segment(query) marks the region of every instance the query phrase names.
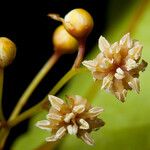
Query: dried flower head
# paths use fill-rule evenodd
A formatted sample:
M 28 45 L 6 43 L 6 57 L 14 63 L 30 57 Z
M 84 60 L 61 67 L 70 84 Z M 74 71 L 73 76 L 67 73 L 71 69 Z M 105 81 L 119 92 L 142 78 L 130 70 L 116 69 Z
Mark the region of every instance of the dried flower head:
M 105 89 L 105 90 L 113 93 L 117 98 L 123 102 L 124 102 L 125 99 L 127 94 L 127 90 L 131 90 L 132 89 L 138 93 L 139 93 L 140 90 L 139 79 L 138 79 L 140 71 L 144 71 L 147 64 L 143 59 L 141 63 L 139 61 L 141 57 L 142 49 L 142 45 L 136 40 L 132 40 L 129 33 L 127 33 L 127 34 L 123 36 L 119 42 L 115 42 L 114 44 L 110 45 L 108 41 L 102 36 L 100 36 L 99 41 L 99 48 L 101 51 L 94 60 L 84 61 L 83 64 L 85 66 L 91 71 L 95 80 L 102 80 L 102 84 L 101 89 Z
M 104 125 L 104 122 L 100 119 L 96 117 L 104 110 L 102 108 L 98 107 L 92 107 L 87 101 L 87 100 L 78 95 L 72 96 L 67 96 L 67 103 L 65 102 L 61 99 L 57 97 L 50 95 L 49 94 L 49 99 L 51 106 L 51 107 L 47 116 L 47 120 L 37 121 L 36 126 L 42 129 L 51 130 L 52 134 L 52 136 L 46 138 L 46 141 L 51 142 L 56 141 L 60 139 L 65 135 L 68 133 L 68 134 L 75 135 L 80 138 L 86 143 L 89 145 L 93 145 L 95 141 L 91 138 L 89 134 L 91 131 L 99 129 L 100 127 Z

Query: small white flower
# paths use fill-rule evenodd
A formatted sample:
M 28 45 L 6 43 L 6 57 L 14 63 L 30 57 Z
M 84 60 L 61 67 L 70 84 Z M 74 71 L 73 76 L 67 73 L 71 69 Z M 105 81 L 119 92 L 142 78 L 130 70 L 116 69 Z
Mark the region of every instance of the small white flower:
M 94 80 L 102 80 L 102 84 L 101 89 L 104 89 L 113 93 L 117 98 L 123 102 L 124 102 L 125 99 L 127 94 L 127 91 L 132 89 L 138 93 L 139 93 L 140 90 L 139 79 L 138 79 L 140 71 L 144 71 L 147 65 L 146 61 L 139 62 L 141 55 L 143 46 L 137 41 L 136 40 L 132 40 L 129 33 L 127 33 L 127 34 L 123 36 L 119 42 L 116 42 L 112 45 L 102 36 L 101 35 L 98 42 L 99 48 L 101 51 L 97 56 L 95 59 L 87 61 L 87 60 L 83 61 L 83 65 L 89 69 L 92 73 Z
M 47 115 L 47 120 L 37 121 L 36 126 L 42 129 L 47 130 L 52 132 L 52 136 L 51 137 L 47 137 L 46 140 L 48 142 L 52 142 L 56 141 L 60 139 L 67 134 L 67 133 L 71 135 L 75 135 L 80 138 L 86 143 L 89 145 L 93 145 L 94 144 L 94 140 L 90 137 L 89 133 L 94 130 L 98 129 L 104 125 L 103 121 L 97 117 L 103 110 L 102 108 L 98 107 L 92 107 L 87 101 L 87 100 L 82 97 L 78 95 L 72 96 L 67 96 L 68 102 L 69 103 L 66 103 L 61 99 L 57 97 L 50 95 L 48 97 L 51 104 L 51 107 L 48 114 Z

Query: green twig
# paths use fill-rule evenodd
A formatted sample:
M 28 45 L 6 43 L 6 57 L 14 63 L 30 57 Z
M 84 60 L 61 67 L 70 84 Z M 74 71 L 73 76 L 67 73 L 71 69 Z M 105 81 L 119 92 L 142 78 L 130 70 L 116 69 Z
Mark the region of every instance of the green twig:
M 3 150 L 6 140 L 9 134 L 10 130 L 6 128 L 3 128 L 0 133 L 0 140 L 1 138 L 0 145 L 0 150 Z
M 2 101 L 3 89 L 3 85 L 4 75 L 4 71 L 1 67 L 0 70 L 0 120 L 4 120 L 4 118 L 2 106 Z
M 85 48 L 86 40 L 83 40 L 79 41 L 79 44 L 78 53 L 73 65 L 73 68 L 78 68 L 80 65 L 83 59 L 85 51 Z
M 9 118 L 7 122 L 8 127 L 9 126 L 9 122 L 13 121 L 18 115 L 23 107 L 26 103 L 29 98 L 35 89 L 38 85 L 48 72 L 53 66 L 57 61 L 61 55 L 59 54 L 61 53 L 55 52 L 54 53 L 42 68 L 36 76 L 32 81 L 23 94 L 19 100 L 17 104 Z M 0 150 L 3 149 L 3 148 L 5 144 L 5 140 L 6 142 L 7 137 L 9 134 L 10 129 L 5 128 L 4 127 L 0 133 Z M 33 109 L 37 107 L 30 108 L 28 112 L 24 112 L 26 113 L 20 117 L 19 117 L 18 121 L 21 121 L 29 115 L 30 117 L 30 113 L 34 113 L 35 109 Z M 0 113 L 2 113 L 2 109 L 0 107 Z M 14 120 L 14 124 L 16 124 L 15 122 Z M 35 106 L 40 106 L 38 105 L 37 105 Z M 40 107 L 37 108 L 40 109 Z M 1 106 L 1 101 L 0 104 Z M 2 78 L 2 76 L 0 77 Z M 2 81 L 4 80 L 0 80 Z
M 52 89 L 45 97 L 43 100 L 31 108 L 24 112 L 14 119 L 9 121 L 8 120 L 8 124 L 11 128 L 12 127 L 16 125 L 22 121 L 30 117 L 39 112 L 40 112 L 41 109 L 42 111 L 42 105 L 43 107 L 46 102 L 47 104 L 47 96 L 48 94 L 55 95 L 69 80 L 75 75 L 81 72 L 86 71 L 86 69 L 84 68 L 79 68 L 77 69 L 72 69 L 67 72 L 58 82 Z
M 20 112 L 23 107 L 26 103 L 29 98 L 35 89 L 41 81 L 52 67 L 56 62 L 59 59 L 60 55 L 58 52 L 55 52 L 46 63 L 39 72 L 36 76 L 32 81 L 23 94 L 19 100 L 11 115 L 10 116 L 9 120 L 13 120 Z

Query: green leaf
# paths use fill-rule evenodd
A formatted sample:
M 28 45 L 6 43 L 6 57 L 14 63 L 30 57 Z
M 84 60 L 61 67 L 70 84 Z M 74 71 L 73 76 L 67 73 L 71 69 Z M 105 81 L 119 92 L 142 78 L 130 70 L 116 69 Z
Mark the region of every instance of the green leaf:
M 149 85 L 150 69 L 147 68 L 145 72 L 141 74 L 140 78 L 141 84 L 141 91 L 139 95 L 133 92 L 129 92 L 126 102 L 124 103 L 119 102 L 114 96 L 103 91 L 99 91 L 93 101 L 93 105 L 97 105 L 102 106 L 105 110 L 101 116 L 106 123 L 104 127 L 98 131 L 93 133 L 92 135 L 95 140 L 95 146 L 91 147 L 85 144 L 79 139 L 73 136 L 67 136 L 62 142 L 57 149 L 63 150 L 70 149 L 75 150 L 79 147 L 83 150 L 100 150 L 98 149 L 105 150 L 141 150 L 141 149 L 148 150 L 150 147 L 150 121 L 149 116 L 150 112 L 149 105 L 150 107 L 149 94 Z M 45 119 L 45 112 L 38 114 L 31 119 L 28 132 L 17 138 L 12 147 L 12 150 L 32 150 L 36 148 L 44 142 L 45 138 L 50 134 L 35 127 L 34 124 L 39 120 Z M 123 17 L 117 20 L 117 18 L 113 20 L 109 23 L 107 32 L 105 34 L 108 39 L 112 42 L 119 39 L 124 31 L 127 29 L 134 14 L 135 10 L 139 7 L 139 3 L 134 3 L 133 7 L 126 9 L 126 13 L 122 14 Z M 134 31 L 134 37 L 142 42 L 144 46 L 143 53 L 143 58 L 148 62 L 150 62 L 149 42 L 150 36 L 150 29 L 149 31 L 150 23 L 149 19 L 150 17 L 150 4 L 148 4 L 136 27 Z M 89 89 L 93 82 L 91 75 L 86 73 L 82 73 L 71 80 L 64 90 L 60 93 L 59 97 L 64 97 L 65 94 L 78 94 L 84 96 Z M 95 54 L 99 51 L 97 48 L 93 48 L 92 53 L 86 58 L 93 58 Z M 112 23 L 116 24 L 116 28 L 111 26 Z M 46 150 L 50 149 L 48 145 L 45 149 Z M 111 8 L 113 10 L 115 7 Z M 119 4 L 119 0 L 117 1 Z

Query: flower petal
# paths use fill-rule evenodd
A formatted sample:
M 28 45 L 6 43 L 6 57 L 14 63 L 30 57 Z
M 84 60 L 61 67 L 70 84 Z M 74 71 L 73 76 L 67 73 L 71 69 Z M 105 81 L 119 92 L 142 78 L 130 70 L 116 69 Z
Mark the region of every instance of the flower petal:
M 57 139 L 55 135 L 54 135 L 50 137 L 47 137 L 45 140 L 48 142 L 54 142 L 58 140 L 58 137 Z
M 61 139 L 65 134 L 66 132 L 66 128 L 64 127 L 63 127 L 59 128 L 60 129 L 56 132 L 55 136 L 57 139 Z
M 51 113 L 47 114 L 47 119 L 51 119 L 55 120 L 60 121 L 62 120 L 62 116 L 59 115 L 55 113 Z
M 79 122 L 81 124 L 79 128 L 81 129 L 85 129 L 85 130 L 89 129 L 89 125 L 88 122 L 83 119 L 80 119 Z
M 81 137 L 82 140 L 87 144 L 92 146 L 93 144 L 94 146 L 94 140 L 90 137 L 89 133 L 85 132 Z
M 107 58 L 103 58 L 101 63 L 99 64 L 100 68 L 105 69 L 109 69 L 113 64 L 114 60 L 112 59 Z
M 127 91 L 124 87 L 122 80 L 115 79 L 114 82 L 114 87 L 113 87 L 115 92 L 114 93 L 117 99 L 121 100 L 123 103 L 125 99 L 127 94 Z
M 78 127 L 75 123 L 74 125 L 69 125 L 67 126 L 67 130 L 70 135 L 76 135 L 78 131 Z
M 115 94 L 116 98 L 122 101 L 123 103 L 125 99 L 127 94 L 127 90 L 125 89 L 119 92 L 115 92 Z
M 51 130 L 50 127 L 47 127 L 50 125 L 50 121 L 46 120 L 43 120 L 39 121 L 35 124 L 37 128 L 38 126 L 41 130 L 42 129 L 50 131 Z
M 113 75 L 112 74 L 108 74 L 107 76 L 103 78 L 103 80 L 102 84 L 101 89 L 108 89 L 108 91 L 111 87 L 113 82 L 112 83 L 113 77 Z
M 124 72 L 120 67 L 116 69 L 116 71 L 115 75 L 114 75 L 116 79 L 123 79 L 125 76 Z
M 64 120 L 66 123 L 69 123 L 71 119 L 75 117 L 74 113 L 68 113 L 70 114 L 66 114 Z
M 130 58 L 126 61 L 126 62 L 125 66 L 127 70 L 128 71 L 129 71 L 137 67 L 138 67 L 138 65 L 136 61 Z
M 73 108 L 73 112 L 76 113 L 80 114 L 80 113 L 84 112 L 85 108 L 85 105 L 81 105 L 83 104 L 75 106 Z
M 111 45 L 111 49 L 113 54 L 115 53 L 119 53 L 120 49 L 118 42 L 115 42 L 115 43 Z
M 76 106 L 80 105 L 84 105 L 84 107 L 87 103 L 87 100 L 84 98 L 78 95 L 75 95 L 74 98 L 74 105 Z
M 131 59 L 133 59 L 138 60 L 141 56 L 143 46 L 140 44 L 136 44 L 133 48 L 128 51 L 129 56 L 130 54 Z
M 48 95 L 48 98 L 53 108 L 54 108 L 59 111 L 60 111 L 61 107 L 61 105 L 65 104 L 63 103 L 65 102 L 61 99 L 57 97 L 52 95 Z
M 102 36 L 101 35 L 98 42 L 99 48 L 102 52 L 103 52 L 109 49 L 110 47 L 110 45 L 108 41 Z
M 133 80 L 129 82 L 128 83 L 128 84 L 132 89 L 138 93 L 140 92 L 140 88 L 139 79 L 137 78 L 133 78 Z
M 128 33 L 124 35 L 121 39 L 119 44 L 123 47 L 126 48 L 131 48 L 133 44 L 133 42 L 130 37 L 130 33 Z
M 93 107 L 88 111 L 88 115 L 89 113 L 91 118 L 92 116 L 92 118 L 97 116 L 102 112 L 103 112 L 104 109 L 100 107 Z
M 86 61 L 86 60 L 81 63 L 91 71 L 95 71 L 97 63 L 97 62 L 93 60 Z

